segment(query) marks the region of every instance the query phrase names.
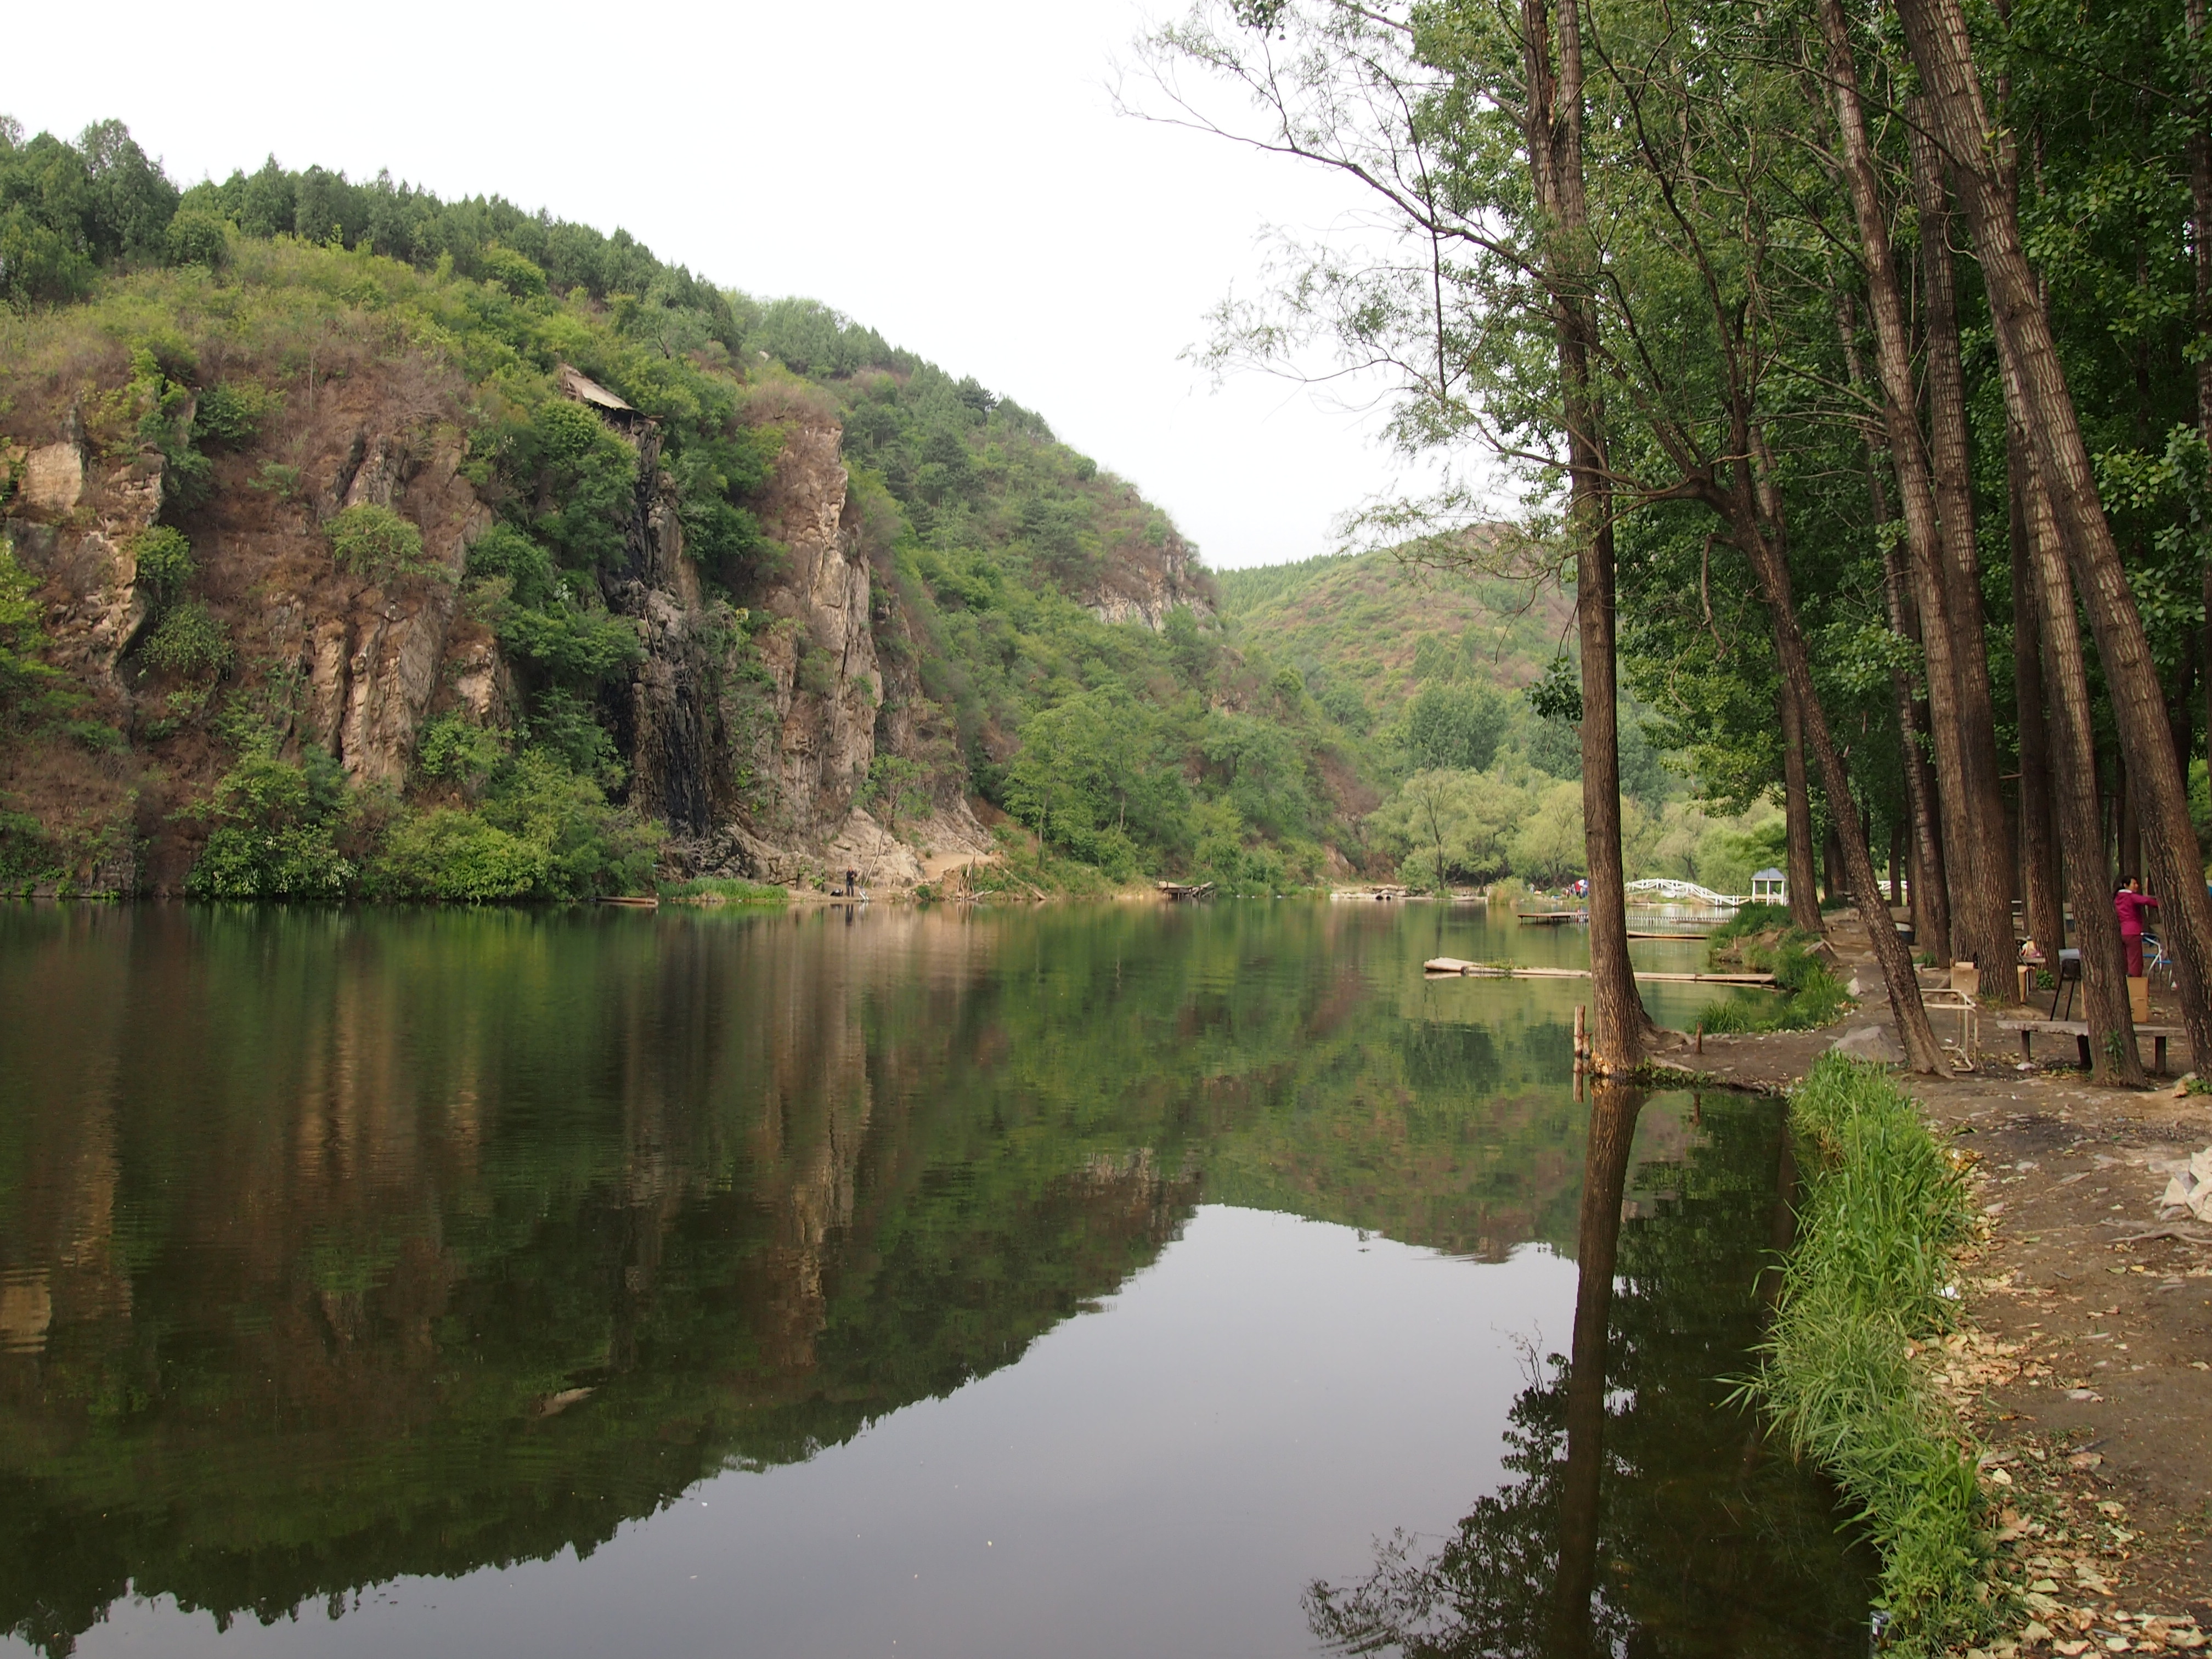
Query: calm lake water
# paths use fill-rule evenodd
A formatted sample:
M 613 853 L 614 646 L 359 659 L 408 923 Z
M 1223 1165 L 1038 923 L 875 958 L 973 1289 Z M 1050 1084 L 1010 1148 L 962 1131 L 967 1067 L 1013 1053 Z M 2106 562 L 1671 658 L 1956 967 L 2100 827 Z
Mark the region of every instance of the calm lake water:
M 1775 1106 L 1718 1095 L 1608 1101 L 1634 1139 L 1592 1137 L 1569 1069 L 1574 981 L 1422 981 L 1426 955 L 1578 963 L 1583 933 L 1492 924 L 1480 908 L 1289 902 L 1010 910 L 374 912 L 0 907 L 0 1650 L 111 1655 L 1294 1656 L 1345 1646 L 1441 1655 L 1853 1656 L 1863 1651 L 1869 1563 L 1839 1539 L 1832 1497 L 1723 1400 L 1758 1336 L 1763 1264 L 1788 1234 L 1789 1152 Z M 1654 1013 L 1686 1023 L 1700 988 L 1654 986 Z M 1649 966 L 1693 967 L 1698 945 L 1638 945 Z

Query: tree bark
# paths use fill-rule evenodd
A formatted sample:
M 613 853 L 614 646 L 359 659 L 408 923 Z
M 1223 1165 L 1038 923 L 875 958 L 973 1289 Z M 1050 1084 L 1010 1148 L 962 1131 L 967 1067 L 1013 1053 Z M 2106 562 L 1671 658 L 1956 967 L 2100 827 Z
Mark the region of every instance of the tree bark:
M 1901 747 L 1900 760 L 1911 841 L 1910 899 L 1916 945 L 1942 961 L 1951 961 L 1949 909 L 1942 870 L 1934 775 L 1921 739 L 1927 730 L 1925 704 L 1909 671 L 1896 668 L 1890 673 Z M 1877 429 L 1869 426 L 1865 434 L 1869 500 L 1882 553 L 1886 609 L 1893 631 L 1919 647 L 1920 635 L 1907 592 L 1906 578 L 1894 542 L 1882 532 L 1893 519 L 1883 478 L 1881 449 Z M 1839 288 L 1836 294 L 1838 323 L 1849 385 L 1856 392 L 1864 386 L 1864 374 L 1858 350 L 1856 309 L 1850 293 Z
M 2195 100 L 2187 148 L 2191 189 L 2196 319 L 2198 333 L 2196 373 L 2200 434 L 2212 446 L 2212 93 L 2202 72 L 2191 76 Z M 2209 744 L 2212 744 L 2212 561 L 2207 562 L 2202 580 L 2206 623 L 2198 653 L 2207 702 L 2204 728 Z M 2185 0 L 2185 21 L 2189 40 L 2201 51 L 2205 31 L 2207 0 Z M 2182 764 L 2186 782 L 2187 761 Z
M 1785 859 L 1788 905 L 1793 926 L 1817 935 L 1824 931 L 1817 895 L 1810 790 L 1803 745 L 1803 723 L 1800 711 L 1785 680 L 1780 690 L 1779 706 L 1784 750 Z
M 1821 15 L 1845 176 L 1862 247 L 1889 446 L 1898 479 L 1915 592 L 1919 608 L 1936 762 L 1943 867 L 1949 884 L 1950 948 L 1954 955 L 2008 962 L 2013 955 L 2008 903 L 2000 926 L 1993 897 L 2004 885 L 2002 872 L 1988 868 L 1988 844 L 1978 829 L 1960 708 L 1955 621 L 1928 454 L 1918 423 L 1906 314 L 1860 98 L 1855 59 L 1842 0 L 1821 0 Z
M 1802 731 L 1832 811 L 1854 811 L 1848 776 L 1813 685 L 1802 632 L 1796 616 L 1786 550 L 1786 530 L 1773 481 L 1772 458 L 1763 432 L 1753 428 L 1747 410 L 1740 400 L 1730 408 L 1733 477 L 1728 489 L 1714 483 L 1706 499 L 1729 525 L 1733 538 L 1751 563 L 1767 611 L 1787 698 L 1794 699 Z M 1866 842 L 1856 835 L 1844 840 L 1847 878 L 1885 982 L 1907 1065 L 1917 1073 L 1936 1073 L 1942 1064 L 1909 953 L 1889 919 Z M 1759 460 L 1758 479 L 1753 475 L 1753 457 Z
M 1950 245 L 1951 210 L 1940 150 L 1917 125 L 1911 139 L 1911 173 L 1920 223 L 1920 264 L 1926 301 L 1923 319 L 1929 416 L 1929 461 L 1939 521 L 1952 642 L 1961 769 L 1968 798 L 1962 804 L 1966 832 L 1978 841 L 1977 867 L 1995 878 L 1975 898 L 1967 933 L 1994 973 L 1983 977 L 2004 1002 L 2016 1000 L 2016 982 L 2007 970 L 2014 953 L 2011 882 L 2001 878 L 2014 868 L 2002 791 L 1973 507 L 1971 447 Z
M 1527 74 L 1525 131 L 1537 209 L 1545 222 L 1545 278 L 1554 313 L 1570 466 L 1569 517 L 1575 539 L 1583 713 L 1580 728 L 1594 1030 L 1590 1067 L 1597 1074 L 1632 1073 L 1640 1062 L 1654 1026 L 1639 998 L 1628 951 L 1619 779 L 1614 546 L 1600 401 L 1589 370 L 1596 325 L 1583 272 L 1589 240 L 1582 139 L 1583 87 L 1578 0 L 1561 0 L 1558 9 L 1559 59 L 1555 74 L 1552 53 L 1552 22 L 1546 0 L 1522 0 L 1523 52 Z
M 2173 945 L 2183 1015 L 2194 1056 L 2212 1055 L 2212 904 L 2197 865 L 2184 781 L 2174 763 L 2158 677 L 2137 608 L 2099 499 L 2072 398 L 2032 269 L 2026 257 L 2009 191 L 2008 157 L 1986 118 L 1960 0 L 1898 0 L 1897 11 L 1967 215 L 1987 289 L 2009 412 L 2033 440 L 2039 489 L 2046 495 L 2067 561 L 2086 604 L 2128 769 L 2140 795 L 2154 883 L 2162 895 L 2167 940 Z
M 2023 434 L 2014 432 L 2022 459 L 2027 550 L 2034 580 L 2046 669 L 2045 682 L 2051 738 L 2054 791 L 2065 854 L 2067 890 L 2073 906 L 2082 965 L 2084 1015 L 2090 1027 L 2093 1081 L 2140 1085 L 2144 1079 L 2134 1039 L 2118 923 L 2106 872 L 2088 689 L 2074 598 L 2058 547 L 2057 532 L 2034 454 Z M 2057 950 L 2046 946 L 2046 955 L 2056 970 Z M 2118 1032 L 2121 1042 L 2111 1046 L 2100 1039 Z
M 1841 836 L 1832 817 L 1826 827 L 1822 843 L 1822 882 L 1824 902 L 1833 904 L 1842 902 L 1845 896 Z
M 2020 763 L 2020 849 L 2027 931 L 2053 965 L 2065 940 L 2057 824 L 2054 815 L 2039 599 L 2027 517 L 2025 439 L 2008 431 L 2008 453 L 2010 553 L 2014 630 L 2014 684 Z

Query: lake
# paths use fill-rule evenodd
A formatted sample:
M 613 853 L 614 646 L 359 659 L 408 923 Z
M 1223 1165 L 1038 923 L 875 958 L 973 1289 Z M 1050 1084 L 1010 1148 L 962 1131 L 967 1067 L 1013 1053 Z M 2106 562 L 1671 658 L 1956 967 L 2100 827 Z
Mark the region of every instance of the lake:
M 0 1651 L 194 1655 L 1286 1656 L 1346 1650 L 1448 1654 L 1771 1656 L 1863 1653 L 1872 1561 L 1840 1535 L 1834 1496 L 1726 1397 L 1750 1365 L 1795 1177 L 1778 1105 L 1723 1094 L 1577 1097 L 1570 1062 L 1575 981 L 1423 980 L 1425 956 L 1583 962 L 1583 930 L 1518 928 L 1475 906 L 1253 901 L 965 909 L 383 911 L 0 906 Z M 1662 983 L 1647 993 L 1662 1022 L 1687 1024 L 1705 988 Z M 1638 943 L 1647 966 L 1693 968 L 1699 945 Z

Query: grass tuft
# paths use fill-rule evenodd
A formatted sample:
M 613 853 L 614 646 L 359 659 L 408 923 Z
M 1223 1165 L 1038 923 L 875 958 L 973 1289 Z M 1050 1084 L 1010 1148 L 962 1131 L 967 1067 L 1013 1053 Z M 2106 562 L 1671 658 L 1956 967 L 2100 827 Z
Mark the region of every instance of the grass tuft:
M 684 902 L 702 904 L 732 904 L 781 907 L 788 902 L 788 893 L 782 886 L 763 885 L 732 878 L 698 878 L 678 884 L 659 883 L 657 895 L 665 901 Z
M 1776 977 L 1777 992 L 1749 993 L 1711 1002 L 1697 1016 L 1706 1032 L 1715 1035 L 1815 1029 L 1833 1022 L 1853 1005 L 1849 993 L 1816 953 L 1818 937 L 1791 926 L 1786 908 L 1767 903 L 1742 906 L 1733 917 L 1715 930 L 1709 949 L 1709 965 L 1717 971 L 1772 972 Z
M 1906 1656 L 1932 1655 L 1990 1634 L 1998 1612 L 1980 1589 L 1989 1554 L 1973 1449 L 1933 1388 L 1921 1348 L 1950 1328 L 1955 1317 L 1953 1255 L 1970 1237 L 1971 1215 L 1964 1181 L 1904 1095 L 1879 1068 L 1825 1054 L 1791 1095 L 1791 1124 L 1808 1155 L 1796 1246 L 1785 1265 L 1779 1306 L 1758 1374 L 1744 1386 L 1800 1454 L 1814 1456 L 1857 1507 L 1855 1516 L 1882 1557 L 1881 1602 L 1891 1616 L 1891 1649 Z

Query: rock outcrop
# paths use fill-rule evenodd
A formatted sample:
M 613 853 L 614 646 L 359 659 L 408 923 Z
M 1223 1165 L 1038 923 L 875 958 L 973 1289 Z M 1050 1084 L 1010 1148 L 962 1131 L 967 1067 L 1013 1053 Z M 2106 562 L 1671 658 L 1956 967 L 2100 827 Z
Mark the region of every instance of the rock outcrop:
M 465 469 L 463 386 L 450 372 L 420 358 L 361 356 L 295 397 L 250 453 L 215 455 L 212 489 L 185 517 L 198 570 L 191 592 L 219 623 L 237 671 L 222 686 L 174 689 L 147 668 L 139 646 L 159 617 L 138 579 L 134 546 L 164 508 L 164 459 L 158 448 L 101 453 L 71 410 L 53 430 L 0 437 L 0 475 L 15 480 L 0 530 L 40 586 L 53 663 L 94 695 L 93 713 L 132 740 L 118 757 L 19 758 L 0 785 L 51 818 L 69 811 L 110 825 L 103 874 L 87 866 L 82 882 L 176 890 L 204 833 L 182 809 L 205 797 L 230 757 L 207 733 L 217 699 L 245 686 L 289 754 L 319 744 L 360 785 L 407 789 L 425 723 L 450 710 L 480 726 L 511 731 L 526 714 L 526 681 L 464 599 L 468 546 L 492 523 L 492 510 Z M 685 550 L 678 497 L 655 422 L 572 369 L 556 380 L 636 452 L 637 471 L 620 560 L 599 573 L 607 609 L 634 622 L 644 649 L 625 678 L 602 691 L 602 714 L 623 763 L 626 803 L 667 826 L 669 871 L 803 884 L 856 869 L 872 888 L 910 886 L 993 848 L 967 803 L 956 732 L 922 691 L 908 623 L 889 590 L 878 587 L 849 498 L 837 422 L 817 412 L 792 420 L 755 512 L 780 555 L 743 608 L 708 593 Z M 365 504 L 398 513 L 422 532 L 426 567 L 380 579 L 338 567 L 325 528 L 336 514 Z M 1176 543 L 1159 562 L 1098 602 L 1159 625 L 1189 589 L 1194 568 Z M 905 760 L 890 799 L 871 795 L 871 772 L 880 753 Z M 149 868 L 113 864 L 113 848 L 155 847 Z M 161 719 L 161 709 L 197 695 L 192 717 Z

